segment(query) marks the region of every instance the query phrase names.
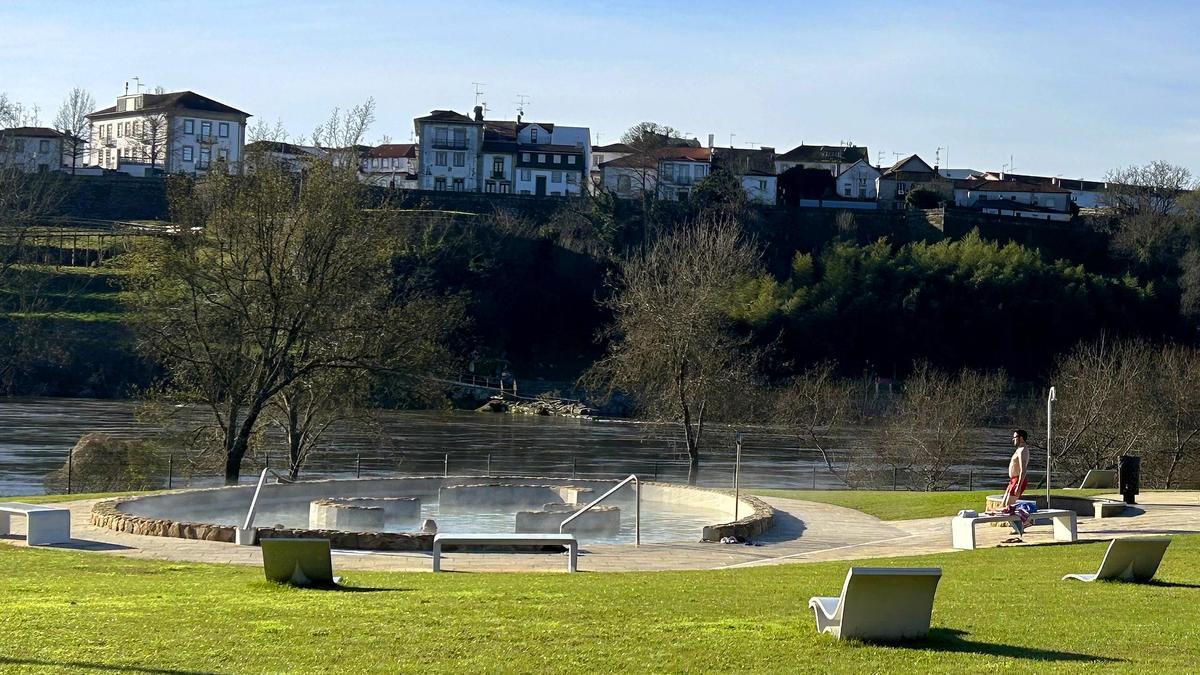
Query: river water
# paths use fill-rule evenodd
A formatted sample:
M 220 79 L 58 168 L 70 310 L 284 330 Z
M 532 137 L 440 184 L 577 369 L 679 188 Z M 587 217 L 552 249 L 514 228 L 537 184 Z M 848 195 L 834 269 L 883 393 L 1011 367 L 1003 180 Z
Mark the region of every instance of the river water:
M 311 458 L 303 478 L 403 475 L 524 475 L 617 478 L 634 472 L 644 479 L 687 482 L 686 453 L 673 428 L 625 421 L 605 421 L 469 412 L 381 411 L 381 433 L 332 432 L 325 447 Z M 83 433 L 98 431 L 122 438 L 154 437 L 158 429 L 137 419 L 137 404 L 128 400 L 44 399 L 0 399 L 0 495 L 42 494 L 44 475 L 62 467 L 71 448 Z M 833 489 L 845 487 L 825 470 L 816 451 L 797 449 L 795 439 L 774 429 L 746 429 L 741 464 L 741 485 L 761 487 Z M 960 467 L 961 486 L 1003 485 L 1010 438 L 1006 429 L 990 429 L 971 464 Z M 732 431 L 720 431 L 707 438 L 697 482 L 703 486 L 731 487 L 734 470 L 734 447 Z M 215 485 L 221 482 L 216 475 L 189 475 L 178 460 L 172 467 L 172 487 Z M 250 481 L 253 471 L 245 470 L 243 480 Z

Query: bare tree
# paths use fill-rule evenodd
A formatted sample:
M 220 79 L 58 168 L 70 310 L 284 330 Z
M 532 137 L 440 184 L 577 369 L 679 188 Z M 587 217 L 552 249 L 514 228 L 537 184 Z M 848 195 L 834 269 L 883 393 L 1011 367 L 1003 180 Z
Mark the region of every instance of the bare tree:
M 169 139 L 170 116 L 161 112 L 148 111 L 133 122 L 130 135 L 126 137 L 128 142 L 134 145 L 138 150 L 137 155 L 143 161 L 148 161 L 152 169 L 159 168 L 160 163 L 165 170 L 167 163 L 167 150 Z
M 40 122 L 40 109 L 36 104 L 32 106 L 25 106 L 20 102 L 9 98 L 4 92 L 0 92 L 0 129 L 5 128 L 24 126 L 38 126 Z
M 835 430 L 852 417 L 856 392 L 854 384 L 837 377 L 834 363 L 826 362 L 811 367 L 790 381 L 777 393 L 773 421 L 787 428 L 796 438 L 800 448 L 816 450 L 830 473 L 848 484 L 849 451 L 844 451 L 840 460 L 834 449 Z
M 1155 364 L 1150 373 L 1153 378 L 1153 386 L 1144 392 L 1127 392 L 1127 395 L 1140 395 L 1145 398 L 1145 407 L 1156 419 L 1149 442 L 1142 452 L 1146 462 L 1145 472 L 1148 484 L 1167 489 L 1194 482 L 1200 475 L 1200 397 L 1196 396 L 1200 388 L 1200 353 L 1193 346 L 1169 345 L 1161 348 L 1154 355 Z
M 886 466 L 903 475 L 904 482 L 914 489 L 929 491 L 948 488 L 953 481 L 952 469 L 968 460 L 982 440 L 982 425 L 993 415 L 1006 387 L 1005 377 L 999 373 L 987 373 L 964 369 L 953 375 L 937 370 L 926 362 L 916 362 L 911 374 L 905 381 L 892 409 L 881 422 L 873 448 L 874 454 Z
M 655 420 L 680 425 L 692 468 L 690 479 L 694 482 L 699 464 L 705 424 L 728 417 L 750 382 L 755 360 L 744 339 L 733 333 L 726 304 L 736 283 L 757 271 L 758 256 L 735 222 L 700 220 L 655 243 L 648 252 L 624 260 L 612 298 L 605 303 L 614 315 L 609 352 L 593 369 L 593 376 L 633 396 L 643 415 Z
M 1147 393 L 1156 367 L 1153 350 L 1145 343 L 1102 339 L 1076 347 L 1060 360 L 1052 380 L 1057 390 L 1057 401 L 1054 412 L 1052 456 L 1056 473 L 1064 474 L 1067 482 L 1079 481 L 1090 469 L 1114 468 L 1119 456 L 1141 449 L 1155 432 L 1155 422 L 1147 407 Z
M 71 158 L 71 172 L 75 174 L 80 158 L 86 156 L 88 143 L 87 139 L 90 125 L 87 117 L 95 108 L 95 101 L 92 95 L 82 88 L 74 87 L 58 110 L 55 122 L 55 128 L 66 136 L 63 140 L 64 150 Z

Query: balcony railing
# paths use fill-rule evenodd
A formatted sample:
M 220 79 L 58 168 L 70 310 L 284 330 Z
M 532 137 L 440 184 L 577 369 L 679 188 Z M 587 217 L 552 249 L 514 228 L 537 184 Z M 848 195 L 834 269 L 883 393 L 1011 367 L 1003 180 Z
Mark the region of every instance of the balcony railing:
M 505 178 L 505 173 L 502 171 L 492 171 L 490 177 L 493 179 L 501 179 Z
M 203 144 L 212 144 L 216 142 L 214 137 L 211 133 L 207 134 L 200 133 L 196 135 L 197 142 Z
M 466 140 L 453 140 L 443 139 L 437 140 L 435 139 L 432 144 L 433 149 L 454 150 L 467 150 L 469 145 Z

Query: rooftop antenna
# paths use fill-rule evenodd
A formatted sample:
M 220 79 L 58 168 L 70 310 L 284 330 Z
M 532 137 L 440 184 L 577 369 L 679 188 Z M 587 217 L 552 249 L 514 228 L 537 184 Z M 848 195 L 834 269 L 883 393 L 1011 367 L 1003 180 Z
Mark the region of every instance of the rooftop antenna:
M 471 82 L 474 86 L 475 90 L 475 105 L 480 105 L 483 92 L 482 87 L 486 84 L 479 82 Z
M 530 96 L 522 94 L 517 94 L 517 100 L 516 102 L 518 115 L 523 115 L 530 101 Z
M 601 145 L 600 140 L 602 136 L 602 132 L 596 132 L 595 135 L 595 139 L 596 145 Z
M 877 150 L 877 165 L 882 167 L 882 163 L 885 153 L 883 150 Z
M 140 94 L 143 87 L 139 76 L 135 76 L 132 78 L 136 84 L 136 92 Z
M 746 140 L 746 144 L 751 146 L 751 150 L 755 148 L 753 147 L 759 145 L 759 143 L 755 141 L 748 140 L 747 142 Z
M 941 162 L 941 153 L 943 149 L 942 146 L 938 146 L 935 151 L 935 166 L 940 166 Z
M 892 152 L 894 160 L 894 162 L 896 161 L 903 156 L 903 154 L 899 152 Z
M 733 140 L 736 135 L 736 134 L 731 132 L 729 135 L 730 140 L 730 144 L 729 144 L 731 149 L 734 147 Z

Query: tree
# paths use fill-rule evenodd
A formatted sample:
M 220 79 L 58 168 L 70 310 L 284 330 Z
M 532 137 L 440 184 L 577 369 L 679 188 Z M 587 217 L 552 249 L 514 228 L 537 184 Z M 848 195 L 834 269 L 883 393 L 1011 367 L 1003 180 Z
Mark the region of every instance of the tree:
M 739 219 L 745 214 L 748 204 L 746 192 L 737 176 L 723 168 L 717 168 L 698 182 L 689 197 L 689 203 L 697 214 L 709 214 L 713 217 Z
M 914 489 L 929 491 L 948 488 L 955 480 L 949 471 L 970 459 L 982 440 L 982 426 L 993 414 L 1006 388 L 1006 378 L 1001 374 L 963 369 L 953 375 L 934 369 L 929 363 L 921 361 L 915 364 L 892 408 L 879 425 L 873 449 L 875 456 L 887 467 L 904 476 L 903 480 Z
M 65 152 L 70 155 L 72 175 L 75 173 L 80 158 L 86 156 L 88 143 L 86 139 L 89 133 L 89 122 L 87 117 L 95 108 L 95 101 L 91 94 L 82 88 L 74 87 L 63 102 L 58 111 L 55 122 L 55 128 L 66 136 L 63 140 Z
M 752 245 L 745 240 L 736 221 L 701 219 L 656 242 L 646 253 L 629 257 L 620 264 L 620 278 L 615 282 L 611 299 L 604 303 L 615 318 L 608 332 L 611 340 L 607 355 L 593 367 L 593 376 L 633 397 L 644 417 L 678 425 L 683 435 L 691 465 L 690 480 L 695 482 L 706 423 L 731 417 L 752 377 L 755 356 L 746 349 L 746 340 L 732 332 L 728 303 L 738 281 L 755 273 L 759 259 Z
M 143 161 L 148 161 L 152 170 L 158 168 L 161 162 L 165 169 L 169 136 L 170 118 L 166 113 L 147 111 L 133 122 L 131 134 L 126 137 L 128 142 L 136 147 L 138 157 Z M 206 141 L 201 139 L 202 145 Z
M 829 472 L 843 481 L 849 483 L 849 453 L 845 454 L 839 463 L 833 447 L 835 430 L 850 418 L 854 409 L 854 386 L 837 376 L 835 363 L 824 362 L 807 369 L 791 380 L 778 392 L 772 421 L 786 428 L 795 436 L 801 449 L 816 450 Z
M 354 168 L 316 161 L 302 183 L 281 167 L 267 165 L 246 178 L 215 171 L 197 183 L 180 176 L 170 182 L 175 235 L 133 253 L 129 291 L 137 318 L 141 347 L 165 367 L 165 391 L 179 401 L 199 404 L 210 412 L 227 483 L 237 483 L 243 461 L 270 405 L 280 394 L 311 388 L 340 373 L 363 379 L 376 371 L 413 376 L 436 333 L 427 328 L 441 324 L 438 316 L 392 287 L 390 265 L 395 236 L 388 212 L 368 209 Z
M 621 142 L 633 149 L 635 153 L 645 153 L 661 148 L 686 143 L 679 132 L 672 127 L 654 122 L 646 121 L 634 125 L 622 135 Z
M 1176 276 L 1180 260 L 1189 250 L 1197 247 L 1194 221 L 1183 207 L 1189 196 L 1199 185 L 1187 168 L 1162 161 L 1156 161 L 1144 166 L 1132 166 L 1111 171 L 1105 177 L 1106 183 L 1101 202 L 1112 219 L 1108 225 L 1113 252 L 1135 264 L 1135 268 L 1149 275 Z
M 944 195 L 935 190 L 924 187 L 919 187 L 908 192 L 905 198 L 906 205 L 911 208 L 918 209 L 932 209 L 937 208 L 943 205 L 945 201 Z
M 1200 399 L 1195 395 L 1200 389 L 1200 353 L 1193 347 L 1178 345 L 1168 345 L 1159 349 L 1154 355 L 1155 366 L 1150 370 L 1154 385 L 1143 393 L 1148 396 L 1143 409 L 1151 412 L 1157 420 L 1152 425 L 1151 441 L 1142 453 L 1146 458 L 1146 472 L 1149 484 L 1166 489 L 1176 488 L 1183 484 L 1191 484 L 1200 474 Z

